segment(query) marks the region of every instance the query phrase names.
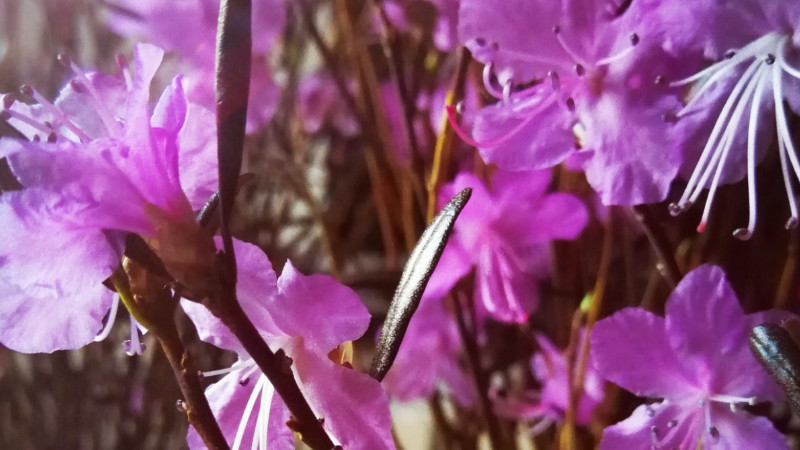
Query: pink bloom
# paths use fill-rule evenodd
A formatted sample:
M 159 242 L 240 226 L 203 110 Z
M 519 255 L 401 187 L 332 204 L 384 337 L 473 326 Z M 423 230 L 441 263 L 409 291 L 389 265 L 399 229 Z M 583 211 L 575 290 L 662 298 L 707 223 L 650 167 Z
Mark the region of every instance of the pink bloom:
M 40 352 L 79 347 L 91 341 L 102 327 L 102 318 L 114 301 L 102 284 L 119 262 L 126 232 L 141 234 L 166 257 L 182 253 L 163 244 L 168 242 L 177 247 L 198 235 L 192 208 L 199 208 L 216 186 L 214 121 L 212 113 L 186 102 L 180 75 L 167 88 L 152 111 L 149 100 L 150 82 L 164 55 L 158 47 L 142 44 L 134 46 L 134 72 L 123 67 L 123 77 L 112 77 L 99 73 L 86 73 L 68 60 L 64 60 L 76 74 L 52 104 L 31 88 L 22 89 L 39 103 L 31 107 L 4 95 L 1 116 L 31 140 L 0 139 L 0 156 L 6 156 L 14 174 L 25 189 L 0 195 L 0 219 L 4 236 L 0 240 L 0 284 L 9 294 L 1 297 L 0 342 L 19 351 Z M 42 316 L 53 326 L 41 327 Z
M 740 409 L 740 405 L 779 400 L 782 396 L 773 382 L 751 353 L 747 342 L 749 330 L 755 325 L 778 321 L 786 315 L 778 311 L 745 315 L 721 268 L 705 264 L 687 274 L 668 299 L 665 319 L 639 308 L 626 308 L 597 323 L 591 335 L 592 356 L 596 369 L 602 376 L 639 396 L 664 399 L 660 402 L 639 406 L 629 418 L 606 429 L 600 449 L 637 448 L 695 448 L 700 441 L 706 447 L 761 449 L 789 448 L 785 439 L 766 418 L 754 416 Z
M 384 383 L 389 393 L 401 401 L 409 401 L 419 398 L 428 398 L 440 387 L 445 388 L 461 406 L 472 406 L 474 394 L 471 383 L 459 361 L 461 341 L 454 319 L 447 312 L 443 302 L 438 299 L 423 298 L 422 302 L 411 321 L 393 365 L 387 374 Z
M 535 354 L 531 361 L 531 367 L 533 375 L 542 386 L 540 391 L 531 392 L 531 400 L 499 397 L 495 399 L 495 408 L 501 415 L 530 420 L 541 420 L 533 427 L 538 430 L 551 424 L 562 422 L 569 406 L 570 390 L 570 382 L 567 370 L 567 361 L 563 352 L 558 349 L 543 335 L 537 335 L 536 340 L 541 350 Z M 586 367 L 584 382 L 584 388 L 578 404 L 576 422 L 581 425 L 588 425 L 594 408 L 602 401 L 604 393 L 603 388 L 603 380 L 591 365 Z
M 180 60 L 179 71 L 186 75 L 188 96 L 190 101 L 203 105 L 213 110 L 215 105 L 214 77 L 215 43 L 220 0 L 178 0 L 165 2 L 156 0 L 114 0 L 114 6 L 109 11 L 109 26 L 121 35 L 151 42 L 177 54 Z M 272 79 L 269 67 L 269 54 L 275 42 L 282 32 L 286 21 L 286 10 L 282 0 L 253 0 L 252 29 L 253 57 L 251 73 L 250 94 L 247 117 L 247 132 L 251 133 L 270 120 L 275 111 L 280 93 Z
M 284 351 L 292 360 L 291 369 L 300 388 L 313 411 L 324 420 L 324 427 L 334 439 L 349 449 L 393 449 L 388 401 L 380 383 L 365 374 L 336 363 L 328 357 L 338 346 L 359 338 L 367 329 L 371 317 L 353 291 L 325 275 L 304 276 L 288 262 L 278 280 L 266 257 L 257 246 L 236 241 L 235 245 L 239 272 L 237 291 L 239 302 L 271 349 Z M 274 393 L 274 389 L 230 331 L 202 306 L 183 300 L 182 305 L 196 325 L 201 338 L 219 347 L 237 352 L 239 360 L 230 368 L 205 374 L 209 375 L 227 373 L 220 381 L 210 386 L 206 392 L 212 409 L 233 448 L 250 448 L 261 442 L 271 448 L 294 449 L 291 432 L 285 424 L 289 414 L 282 400 Z M 188 440 L 191 448 L 204 448 L 198 435 L 190 429 Z
M 453 234 L 427 287 L 425 295 L 434 298 L 442 298 L 460 278 L 475 270 L 475 295 L 482 313 L 498 320 L 512 322 L 525 322 L 538 303 L 537 280 L 546 276 L 549 259 L 549 242 L 554 239 L 573 239 L 580 234 L 588 220 L 586 209 L 579 199 L 569 194 L 545 192 L 551 177 L 548 171 L 528 172 L 512 172 L 498 171 L 493 178 L 491 190 L 475 176 L 465 173 L 459 174 L 451 184 L 441 187 L 440 204 L 467 186 L 473 189 L 471 198 L 455 225 Z

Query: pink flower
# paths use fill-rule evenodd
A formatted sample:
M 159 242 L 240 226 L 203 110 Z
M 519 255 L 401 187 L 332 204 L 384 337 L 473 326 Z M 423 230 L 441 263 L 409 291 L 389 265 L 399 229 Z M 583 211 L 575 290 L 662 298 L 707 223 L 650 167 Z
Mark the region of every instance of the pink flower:
M 665 319 L 639 308 L 626 308 L 597 323 L 591 335 L 592 356 L 596 369 L 602 376 L 639 396 L 664 399 L 660 402 L 639 406 L 629 418 L 606 429 L 600 449 L 637 448 L 695 448 L 701 441 L 704 448 L 788 449 L 785 439 L 766 418 L 754 416 L 739 407 L 757 402 L 779 400 L 782 396 L 773 382 L 751 353 L 747 342 L 749 330 L 755 325 L 778 321 L 786 315 L 778 311 L 745 315 L 719 267 L 704 265 L 687 274 L 668 299 Z
M 164 53 L 157 47 L 141 44 L 134 47 L 134 72 L 124 66 L 121 78 L 97 73 L 86 73 L 69 60 L 63 60 L 76 74 L 52 104 L 32 88 L 22 88 L 38 102 L 32 107 L 5 95 L 0 116 L 31 140 L 25 141 L 8 138 L 0 139 L 0 156 L 6 156 L 14 174 L 25 189 L 0 195 L 0 218 L 3 234 L 0 244 L 0 286 L 6 293 L 0 301 L 0 342 L 13 349 L 28 352 L 42 352 L 79 347 L 91 341 L 102 327 L 101 319 L 115 300 L 101 284 L 119 263 L 126 232 L 141 234 L 167 260 L 173 258 L 190 260 L 196 254 L 183 254 L 200 237 L 193 213 L 216 188 L 216 171 L 214 119 L 212 113 L 186 102 L 180 75 L 173 80 L 151 112 L 149 97 L 150 84 Z M 43 317 L 49 325 L 42 328 Z
M 538 303 L 537 280 L 546 276 L 549 259 L 549 242 L 554 239 L 573 239 L 581 233 L 588 220 L 586 209 L 579 199 L 569 194 L 545 192 L 551 177 L 548 171 L 524 172 L 512 172 L 498 171 L 493 178 L 491 190 L 475 176 L 465 173 L 459 174 L 451 184 L 441 187 L 440 202 L 445 201 L 467 186 L 473 189 L 471 198 L 455 225 L 453 234 L 427 287 L 425 295 L 434 298 L 441 298 L 462 278 L 475 268 L 475 295 L 482 313 L 498 320 L 523 323 Z
M 325 275 L 304 276 L 288 262 L 278 280 L 266 257 L 257 246 L 236 241 L 235 248 L 239 272 L 237 291 L 240 304 L 273 351 L 280 349 L 292 360 L 291 369 L 300 388 L 313 411 L 324 420 L 324 427 L 334 439 L 349 449 L 378 449 L 393 448 L 388 401 L 380 383 L 367 375 L 334 362 L 329 357 L 341 345 L 359 338 L 367 329 L 371 317 L 353 291 Z M 291 432 L 285 424 L 289 415 L 288 410 L 271 385 L 229 330 L 202 306 L 183 300 L 182 305 L 196 325 L 201 338 L 219 347 L 237 352 L 239 359 L 230 369 L 206 373 L 207 376 L 226 373 L 225 377 L 208 388 L 206 392 L 212 409 L 225 435 L 234 449 L 266 443 L 269 448 L 294 449 Z M 198 435 L 190 429 L 188 440 L 191 448 L 204 448 Z

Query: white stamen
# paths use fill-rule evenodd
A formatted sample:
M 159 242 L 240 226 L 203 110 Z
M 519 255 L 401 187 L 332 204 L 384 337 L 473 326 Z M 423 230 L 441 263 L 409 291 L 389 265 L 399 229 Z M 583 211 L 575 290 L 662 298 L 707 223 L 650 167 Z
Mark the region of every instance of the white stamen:
M 133 316 L 129 316 L 130 318 L 130 339 L 123 342 L 123 348 L 128 356 L 141 355 L 147 347 L 140 341 L 139 333 L 136 321 Z
M 233 363 L 230 367 L 211 371 L 203 372 L 203 377 L 209 377 L 223 375 L 227 374 L 234 371 L 248 367 L 256 366 L 254 359 L 247 359 L 245 360 L 239 360 Z
M 631 45 L 616 54 L 612 55 L 602 58 L 596 62 L 596 65 L 608 65 L 623 59 L 632 53 L 635 49 L 638 43 L 638 36 L 635 34 L 633 34 L 631 40 Z
M 262 375 L 253 389 L 253 391 L 250 396 L 243 412 L 234 440 L 231 450 L 240 450 L 241 442 L 251 414 L 256 401 L 259 397 L 261 390 L 266 382 L 266 377 Z
M 482 73 L 482 77 L 484 86 L 488 93 L 494 97 L 498 99 L 503 98 L 503 92 L 495 87 L 492 78 L 494 67 L 494 63 L 491 63 L 484 66 Z
M 557 40 L 563 49 L 573 60 L 573 61 L 586 67 L 591 67 L 591 65 L 589 64 L 581 57 L 568 45 L 563 37 L 559 26 L 555 26 L 553 30 Z
M 797 152 L 792 141 L 787 122 L 783 100 L 783 86 L 781 74 L 778 70 L 773 70 L 773 89 L 776 117 L 776 123 L 779 140 L 783 142 L 786 146 L 787 152 L 796 176 L 800 179 L 800 161 L 798 161 Z M 777 52 L 779 62 L 783 62 L 782 52 Z
M 108 318 L 105 325 L 101 331 L 94 339 L 95 343 L 96 342 L 102 341 L 108 337 L 111 331 L 112 327 L 115 322 L 116 317 L 120 301 L 119 297 L 115 294 L 108 316 Z
M 726 163 L 728 154 L 733 144 L 735 134 L 741 120 L 746 104 L 751 97 L 758 83 L 749 83 L 735 109 L 725 132 L 723 148 L 719 159 L 711 186 L 709 189 L 705 207 L 701 221 L 701 226 L 707 222 L 710 211 L 721 176 Z M 764 69 L 759 69 L 758 77 L 762 74 Z
M 681 80 L 669 83 L 669 87 L 677 87 L 692 83 L 720 70 L 727 69 L 727 66 L 735 66 L 761 53 L 763 53 L 774 47 L 775 43 L 779 36 L 771 32 L 752 42 L 736 52 L 731 59 L 724 59 L 699 72 Z
M 510 98 L 513 86 L 513 80 L 509 78 L 505 81 L 503 85 L 502 98 L 506 103 L 510 102 Z
M 92 139 L 76 125 L 63 114 L 60 109 L 46 99 L 34 89 L 24 89 L 28 93 L 49 113 L 63 124 L 67 128 L 82 142 L 87 142 Z
M 730 129 L 728 121 L 728 127 L 724 127 L 729 119 L 729 114 L 739 100 L 740 94 L 746 86 L 758 68 L 758 63 L 754 62 L 748 68 L 736 84 L 724 105 L 702 152 L 699 160 L 688 182 L 684 193 L 678 203 L 679 207 L 685 207 L 688 201 L 694 203 L 700 192 L 706 184 L 711 173 L 711 168 L 717 165 L 721 152 L 718 151 L 719 146 L 725 141 L 724 134 L 719 143 L 718 138 L 720 133 L 724 128 L 726 132 Z M 713 155 L 711 163 L 706 167 L 707 160 Z M 702 178 L 698 179 L 702 174 Z
M 5 109 L 0 111 L 0 115 L 1 114 L 8 117 L 0 117 L 1 118 L 6 120 L 10 119 L 14 119 L 22 122 L 42 132 L 46 135 L 54 131 L 53 129 L 46 126 L 40 122 L 28 116 L 13 110 L 9 109 Z
M 798 211 L 797 202 L 792 184 L 791 177 L 788 166 L 786 154 L 787 150 L 783 140 L 779 138 L 778 140 L 779 148 L 779 153 L 782 173 L 786 192 L 789 203 L 791 217 L 786 223 L 786 228 L 790 229 L 795 227 L 800 219 L 798 216 Z
M 762 68 L 757 83 L 751 105 L 748 127 L 747 166 L 749 218 L 747 227 L 745 232 L 734 231 L 735 236 L 741 240 L 746 240 L 751 237 L 755 229 L 757 212 L 756 185 L 756 135 L 758 124 L 759 109 L 761 105 L 761 101 L 765 88 L 770 69 Z
M 76 64 L 68 58 L 64 58 L 62 62 L 66 65 L 79 77 L 83 80 L 82 86 L 86 88 L 91 102 L 103 124 L 110 135 L 114 136 L 122 132 L 121 125 L 113 120 L 114 116 L 105 106 L 99 94 L 87 74 Z
M 757 402 L 757 397 L 753 396 L 749 397 L 743 397 L 727 395 L 712 395 L 707 399 L 714 402 L 723 403 L 738 403 L 747 404 L 751 406 L 755 405 Z

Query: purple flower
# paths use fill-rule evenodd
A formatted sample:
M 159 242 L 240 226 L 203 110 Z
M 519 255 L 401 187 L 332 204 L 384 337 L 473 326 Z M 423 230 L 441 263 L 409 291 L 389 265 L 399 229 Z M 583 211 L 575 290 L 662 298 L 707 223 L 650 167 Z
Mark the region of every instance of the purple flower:
M 298 86 L 298 107 L 306 132 L 311 133 L 319 133 L 328 122 L 345 137 L 355 137 L 360 130 L 358 121 L 340 98 L 340 93 L 334 81 L 330 75 L 320 72 L 305 77 Z M 355 91 L 354 86 L 348 86 L 351 92 Z
M 220 0 L 179 0 L 166 2 L 155 0 L 115 0 L 109 11 L 108 26 L 121 35 L 151 42 L 179 55 L 181 64 L 178 70 L 186 76 L 188 97 L 191 101 L 213 110 L 215 106 L 214 73 L 215 43 Z M 272 79 L 269 67 L 269 54 L 275 42 L 285 28 L 286 12 L 283 0 L 254 0 L 252 14 L 252 48 L 253 56 L 247 119 L 247 132 L 251 133 L 270 120 L 275 111 L 280 93 Z
M 504 416 L 539 421 L 534 427 L 534 434 L 554 423 L 561 423 L 569 406 L 570 386 L 565 353 L 556 348 L 544 335 L 537 335 L 536 340 L 540 348 L 531 361 L 531 369 L 534 376 L 542 386 L 538 392 L 531 392 L 528 399 L 495 397 L 495 411 Z M 584 377 L 584 388 L 578 404 L 576 423 L 588 426 L 594 409 L 603 399 L 603 380 L 592 366 L 587 366 Z
M 787 121 L 784 100 L 795 113 L 800 111 L 800 3 L 791 0 L 722 2 L 702 0 L 688 6 L 678 1 L 641 2 L 633 7 L 646 27 L 663 30 L 663 48 L 693 66 L 690 61 L 704 59 L 713 61 L 708 67 L 682 79 L 671 82 L 669 86 L 685 89 L 683 107 L 672 112 L 675 122 L 671 130 L 671 141 L 676 150 L 684 153 L 681 174 L 688 182 L 681 198 L 670 206 L 672 214 L 678 214 L 697 202 L 701 193 L 707 189 L 708 194 L 698 232 L 704 229 L 719 185 L 735 182 L 747 177 L 748 186 L 749 220 L 747 226 L 734 230 L 734 236 L 743 240 L 750 238 L 755 230 L 757 213 L 755 168 L 777 136 L 779 156 L 791 215 L 786 224 L 787 228 L 796 227 L 799 218 L 793 183 L 800 175 L 800 164 Z
M 671 73 L 669 63 L 646 30 L 634 29 L 635 22 L 615 17 L 615 9 L 611 2 L 581 0 L 506 2 L 499 3 L 482 0 L 462 0 L 459 17 L 459 35 L 474 57 L 485 64 L 483 78 L 486 90 L 500 101 L 496 104 L 486 107 L 478 113 L 473 131 L 478 149 L 485 160 L 508 170 L 527 170 L 551 167 L 572 156 L 580 158 L 589 181 L 605 204 L 633 204 L 658 201 L 664 199 L 680 164 L 676 153 L 667 151 L 666 124 L 661 117 L 663 111 L 680 104 L 676 96 L 664 95 L 664 88 L 653 83 L 657 76 Z
M 438 387 L 444 387 L 460 405 L 468 407 L 472 405 L 474 395 L 471 383 L 460 364 L 458 358 L 461 347 L 461 340 L 453 317 L 448 314 L 442 300 L 425 298 L 414 315 L 391 370 L 387 374 L 384 383 L 389 393 L 401 401 L 408 401 L 432 396 Z
M 288 262 L 278 280 L 266 257 L 257 246 L 236 241 L 235 245 L 239 272 L 237 293 L 240 304 L 273 351 L 280 349 L 292 360 L 291 369 L 300 388 L 315 414 L 324 419 L 324 428 L 347 449 L 374 449 L 393 448 L 388 402 L 380 383 L 364 374 L 333 361 L 329 355 L 337 354 L 339 347 L 360 337 L 368 327 L 370 315 L 353 291 L 325 275 L 304 276 Z M 255 447 L 259 442 L 267 444 L 268 448 L 294 449 L 291 432 L 286 424 L 289 412 L 268 381 L 229 330 L 203 307 L 184 299 L 182 305 L 197 327 L 201 339 L 238 354 L 239 360 L 229 369 L 206 373 L 206 376 L 226 373 L 225 377 L 207 389 L 206 394 L 223 432 L 234 449 Z M 190 429 L 188 440 L 191 448 L 204 448 L 198 435 Z
M 789 448 L 784 438 L 766 418 L 754 416 L 740 409 L 741 405 L 780 400 L 781 394 L 749 350 L 747 340 L 750 327 L 769 321 L 778 321 L 785 315 L 778 311 L 745 315 L 719 267 L 704 265 L 686 275 L 667 301 L 665 319 L 639 308 L 626 308 L 597 323 L 591 335 L 592 357 L 596 368 L 602 376 L 639 396 L 664 399 L 660 402 L 639 406 L 629 418 L 606 429 L 600 449 L 637 448 L 695 448 L 700 441 L 706 447 L 761 449 Z
M 426 297 L 442 298 L 459 279 L 475 269 L 475 295 L 482 312 L 498 320 L 524 323 L 537 304 L 537 280 L 546 275 L 549 258 L 549 242 L 554 239 L 575 239 L 587 224 L 587 212 L 580 200 L 569 194 L 559 193 L 547 194 L 546 190 L 550 180 L 550 172 L 510 172 L 498 171 L 493 178 L 491 191 L 481 180 L 470 174 L 460 173 L 451 184 L 442 187 L 440 197 L 441 204 L 467 186 L 473 189 L 471 199 L 460 215 L 443 255 L 426 289 Z
M 213 114 L 185 101 L 181 76 L 174 78 L 151 113 L 149 102 L 150 82 L 160 63 L 163 51 L 150 45 L 136 45 L 133 73 L 126 66 L 120 79 L 99 73 L 86 73 L 70 61 L 62 59 L 76 74 L 52 104 L 29 86 L 22 89 L 38 103 L 29 107 L 6 94 L 0 116 L 31 140 L 25 141 L 8 138 L 0 139 L 0 156 L 7 156 L 13 173 L 25 189 L 0 195 L 0 217 L 3 233 L 0 245 L 0 288 L 9 294 L 2 296 L 0 322 L 0 343 L 24 352 L 43 352 L 80 347 L 91 341 L 102 327 L 102 318 L 111 306 L 116 311 L 116 301 L 101 284 L 119 263 L 125 232 L 139 233 L 178 270 L 198 255 L 186 252 L 201 237 L 191 209 L 198 208 L 214 189 L 216 172 Z M 53 326 L 41 327 L 43 317 Z

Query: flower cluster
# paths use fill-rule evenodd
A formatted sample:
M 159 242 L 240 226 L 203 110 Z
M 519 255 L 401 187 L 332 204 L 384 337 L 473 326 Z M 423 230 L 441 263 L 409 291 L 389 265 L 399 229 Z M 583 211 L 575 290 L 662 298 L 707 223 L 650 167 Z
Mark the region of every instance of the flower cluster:
M 796 426 L 781 406 L 787 398 L 764 367 L 800 371 L 791 343 L 776 344 L 774 361 L 750 350 L 753 327 L 765 324 L 788 331 L 797 308 L 796 263 L 800 161 L 796 132 L 800 107 L 800 3 L 796 0 L 426 0 L 346 1 L 108 0 L 92 7 L 95 32 L 131 44 L 132 59 L 118 55 L 114 72 L 83 69 L 88 50 L 57 58 L 68 75 L 54 100 L 28 84 L 0 100 L 0 344 L 22 354 L 73 350 L 110 337 L 118 311 L 130 312 L 129 356 L 145 353 L 144 340 L 159 340 L 185 398 L 178 403 L 191 426 L 186 435 L 189 447 L 292 449 L 299 438 L 315 448 L 388 449 L 418 435 L 392 423 L 390 405 L 411 409 L 410 400 L 426 399 L 440 433 L 428 447 L 477 448 L 483 439 L 497 449 L 535 438 L 537 448 L 789 448 Z M 252 49 L 238 52 L 250 73 L 246 125 L 234 133 L 213 114 L 230 85 L 214 60 L 232 62 L 239 47 L 215 48 L 233 2 L 250 20 Z M 217 190 L 240 173 L 218 173 L 218 125 L 222 161 L 246 167 L 237 193 Z M 229 367 L 193 363 L 197 351 L 236 354 Z M 432 220 L 435 211 L 456 196 L 469 202 Z M 721 227 L 742 242 L 697 234 Z M 375 345 L 373 337 L 387 315 L 386 335 Z M 10 41 L 0 29 L 0 64 Z M 796 234 L 766 236 L 776 225 Z M 187 315 L 197 334 L 178 328 Z M 0 3 L 0 23 L 14 7 Z M 100 68 L 109 45 L 96 48 Z M 295 266 L 331 273 L 304 275 Z M 187 345 L 198 338 L 218 348 Z M 632 209 L 639 222 L 620 220 Z

